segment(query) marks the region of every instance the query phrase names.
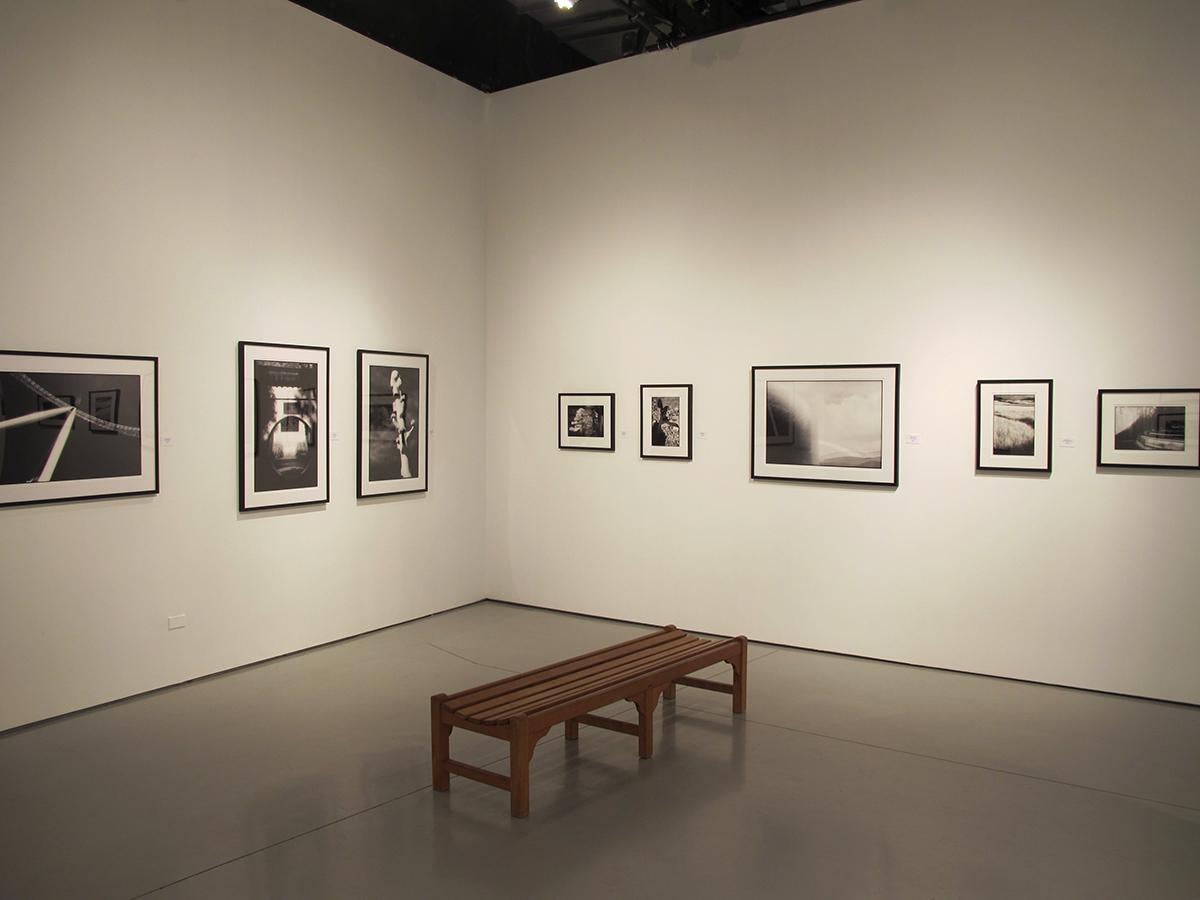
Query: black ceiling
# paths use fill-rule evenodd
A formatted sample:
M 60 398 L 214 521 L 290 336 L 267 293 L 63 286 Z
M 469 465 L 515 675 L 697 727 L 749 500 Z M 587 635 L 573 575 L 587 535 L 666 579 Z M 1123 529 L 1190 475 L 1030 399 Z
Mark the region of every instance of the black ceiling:
M 293 0 L 293 2 L 488 93 L 643 52 L 673 48 L 690 40 L 754 24 L 848 3 L 856 0 L 577 0 L 573 9 L 561 10 L 553 0 Z

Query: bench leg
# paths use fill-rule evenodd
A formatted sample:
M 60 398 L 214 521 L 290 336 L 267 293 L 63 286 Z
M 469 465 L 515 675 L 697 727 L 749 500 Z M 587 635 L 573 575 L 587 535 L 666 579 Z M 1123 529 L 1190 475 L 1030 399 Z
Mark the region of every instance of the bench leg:
M 576 717 L 572 719 L 567 719 L 565 723 L 565 739 L 568 741 L 577 741 L 579 737 L 579 721 Z
M 452 726 L 443 723 L 441 718 L 442 704 L 446 695 L 441 694 L 431 697 L 431 739 L 433 790 L 438 791 L 449 791 L 449 772 L 445 764 L 449 758 L 449 743 Z
M 748 663 L 748 642 L 746 636 L 740 636 L 738 640 L 740 645 L 737 660 L 734 664 L 733 693 L 733 714 L 741 714 L 745 712 L 747 695 L 746 682 Z
M 511 718 L 510 754 L 510 810 L 513 818 L 526 818 L 529 813 L 530 785 L 529 771 L 533 748 L 530 736 L 528 720 L 526 716 L 522 715 Z
M 653 757 L 654 738 L 653 731 L 654 711 L 657 704 L 657 693 L 652 689 L 647 691 L 634 700 L 638 713 L 639 759 L 649 759 Z
M 664 699 L 671 700 L 676 700 L 676 686 L 674 682 L 670 682 L 664 689 L 663 695 Z

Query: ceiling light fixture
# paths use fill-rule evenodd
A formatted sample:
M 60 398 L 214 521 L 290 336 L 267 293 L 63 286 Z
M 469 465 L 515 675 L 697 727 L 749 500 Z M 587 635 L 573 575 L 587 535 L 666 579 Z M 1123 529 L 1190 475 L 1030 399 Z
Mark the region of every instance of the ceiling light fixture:
M 571 10 L 574 6 L 577 0 L 554 0 L 557 7 L 563 10 Z

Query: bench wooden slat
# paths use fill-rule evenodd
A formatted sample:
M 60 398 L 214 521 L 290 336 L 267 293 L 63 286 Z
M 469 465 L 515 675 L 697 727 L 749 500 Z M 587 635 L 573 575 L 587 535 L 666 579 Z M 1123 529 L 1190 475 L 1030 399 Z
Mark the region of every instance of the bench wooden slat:
M 530 728 L 539 728 L 550 722 L 557 722 L 577 717 L 592 710 L 634 695 L 658 682 L 675 679 L 697 669 L 722 661 L 723 657 L 738 652 L 739 638 L 725 641 L 713 641 L 703 652 L 632 675 L 620 683 L 602 688 L 586 694 L 568 697 L 552 706 L 537 711 L 529 715 Z
M 584 697 L 605 689 L 611 685 L 621 683 L 642 673 L 654 671 L 666 665 L 686 660 L 711 648 L 716 643 L 697 639 L 695 643 L 690 643 L 685 646 L 665 650 L 634 662 L 624 663 L 613 668 L 571 683 L 518 700 L 493 710 L 481 718 L 487 722 L 502 721 L 518 714 L 529 714 L 578 696 Z
M 543 707 L 548 702 L 564 696 L 584 695 L 608 683 L 619 681 L 630 672 L 660 666 L 664 661 L 685 657 L 703 642 L 695 639 L 685 642 L 674 642 L 633 658 L 611 661 L 598 669 L 590 669 L 572 675 L 568 681 L 558 684 L 539 686 L 533 692 L 510 698 L 498 698 L 501 702 L 491 704 L 487 710 L 475 714 L 471 717 L 486 721 L 504 720 L 516 714 Z
M 523 673 L 510 676 L 447 696 L 446 701 L 448 709 L 458 709 L 527 685 L 573 671 L 591 664 L 636 651 L 640 645 L 651 646 L 689 636 L 684 632 L 679 631 L 671 625 L 663 629 L 598 651 L 594 651 Z
M 551 679 L 534 683 L 522 688 L 504 692 L 484 701 L 467 706 L 460 706 L 455 711 L 466 717 L 480 720 L 493 718 L 494 710 L 508 707 L 521 700 L 569 685 L 583 683 L 599 674 L 685 647 L 700 643 L 701 639 L 678 632 L 679 638 L 664 642 L 586 666 Z

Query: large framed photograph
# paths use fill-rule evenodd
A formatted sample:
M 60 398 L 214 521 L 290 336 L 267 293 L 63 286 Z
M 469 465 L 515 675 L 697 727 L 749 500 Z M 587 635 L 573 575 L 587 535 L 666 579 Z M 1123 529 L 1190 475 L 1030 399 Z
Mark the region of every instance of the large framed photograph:
M 1097 428 L 1097 465 L 1103 467 L 1143 467 L 1177 469 L 1200 469 L 1200 389 L 1128 389 L 1124 390 L 1099 390 L 1098 395 Z
M 559 441 L 557 446 L 561 449 L 580 449 L 612 451 L 615 447 L 614 434 L 615 393 L 559 393 L 558 398 Z
M 1050 472 L 1052 452 L 1053 382 L 1049 380 L 1016 379 L 1007 381 L 981 380 L 976 383 L 976 466 L 978 470 Z
M 900 368 L 898 364 L 871 365 L 795 366 L 761 366 L 752 368 L 752 478 L 898 486 L 899 390 Z
M 241 511 L 329 502 L 328 456 L 328 435 L 329 349 L 325 347 L 247 342 L 238 342 L 240 431 L 239 504 Z
M 661 385 L 663 384 L 641 385 L 641 458 L 652 458 L 690 460 L 692 456 L 692 384 Z
M 357 496 L 361 498 L 424 491 L 428 490 L 428 355 L 364 350 L 358 350 L 358 409 Z
M 0 506 L 155 493 L 159 490 L 158 453 L 158 359 L 154 357 L 0 351 Z

